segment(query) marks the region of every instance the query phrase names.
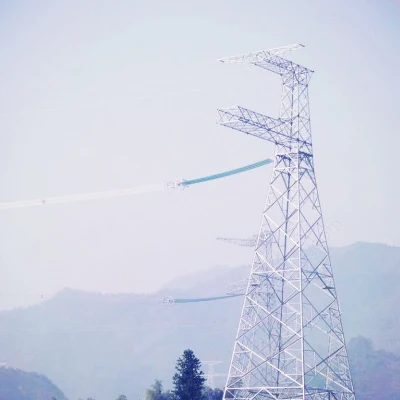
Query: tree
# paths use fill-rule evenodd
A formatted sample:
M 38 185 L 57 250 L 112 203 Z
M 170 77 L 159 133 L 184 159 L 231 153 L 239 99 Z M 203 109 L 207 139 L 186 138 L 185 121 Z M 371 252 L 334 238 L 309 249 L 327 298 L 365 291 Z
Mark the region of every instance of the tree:
M 163 386 L 161 381 L 156 379 L 153 385 L 148 389 L 147 390 L 145 400 L 172 400 L 172 395 L 168 392 L 163 392 Z
M 116 399 L 119 400 L 128 400 L 126 396 L 125 395 L 121 395 Z
M 161 381 L 156 379 L 154 385 L 153 383 L 149 389 L 147 389 L 145 399 L 148 400 L 158 400 L 159 397 L 162 393 L 163 386 Z
M 169 390 L 167 391 L 162 393 L 162 394 L 159 400 L 174 400 L 173 394 Z
M 222 390 L 218 388 L 213 389 L 209 387 L 206 387 L 203 394 L 203 400 L 222 400 L 223 398 L 223 390 Z
M 205 387 L 204 384 L 205 380 L 204 375 L 200 368 L 201 368 L 200 360 L 196 358 L 192 350 L 189 349 L 184 351 L 183 355 L 178 359 L 175 368 L 176 372 L 173 377 L 173 384 L 174 388 L 172 392 L 173 398 L 175 400 L 202 400 Z

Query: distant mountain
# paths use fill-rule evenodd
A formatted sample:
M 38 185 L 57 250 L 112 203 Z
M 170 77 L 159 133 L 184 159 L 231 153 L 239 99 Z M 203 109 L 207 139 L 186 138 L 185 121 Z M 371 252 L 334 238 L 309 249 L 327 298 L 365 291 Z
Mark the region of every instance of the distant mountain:
M 0 367 L 0 400 L 49 400 L 53 399 L 62 400 L 67 400 L 64 394 L 45 376 L 30 372 L 25 372 L 20 370 L 2 367 Z
M 400 356 L 394 354 L 383 350 L 376 350 L 371 341 L 360 336 L 349 341 L 348 348 L 349 356 L 354 383 L 357 396 L 357 400 L 400 400 Z
M 65 289 L 49 300 L 39 305 L 0 313 L 0 359 L 13 367 L 43 373 L 59 385 L 71 399 L 93 397 L 97 400 L 112 400 L 123 392 L 131 400 L 142 399 L 146 388 L 157 378 L 163 380 L 166 388 L 170 387 L 175 362 L 185 348 L 191 348 L 201 360 L 220 360 L 225 363 L 216 367 L 217 372 L 227 371 L 242 303 L 242 297 L 211 302 L 165 305 L 160 303 L 161 297 L 169 295 L 179 298 L 189 298 L 224 294 L 227 284 L 246 278 L 250 267 L 218 267 L 207 272 L 181 278 L 171 283 L 172 289 L 165 288 L 160 292 L 150 295 L 119 294 L 105 295 Z M 376 244 L 358 243 L 351 246 L 332 250 L 332 261 L 342 309 L 346 335 L 348 339 L 361 335 L 371 338 L 378 348 L 400 354 L 400 342 L 396 332 L 400 332 L 400 321 L 398 307 L 400 293 L 396 287 L 400 277 L 400 248 Z M 215 378 L 218 385 L 223 386 L 223 379 Z
M 363 335 L 371 338 L 377 347 L 400 354 L 400 312 L 398 306 L 400 302 L 399 280 L 400 276 L 400 248 L 381 244 L 363 243 L 357 243 L 350 246 L 332 249 L 332 260 L 337 288 L 343 314 L 344 325 L 347 338 Z

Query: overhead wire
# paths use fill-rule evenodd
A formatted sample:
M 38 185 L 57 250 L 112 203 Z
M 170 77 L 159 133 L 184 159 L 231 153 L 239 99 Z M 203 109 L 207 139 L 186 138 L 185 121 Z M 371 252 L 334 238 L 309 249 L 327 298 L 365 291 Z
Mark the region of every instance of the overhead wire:
M 242 292 L 241 294 L 237 294 L 220 296 L 211 297 L 197 298 L 188 298 L 174 299 L 173 301 L 175 304 L 180 303 L 185 303 L 204 302 L 210 301 L 221 300 L 226 299 L 234 297 L 243 296 Z
M 218 179 L 248 171 L 268 164 L 273 162 L 274 161 L 270 159 L 267 159 L 239 168 L 216 174 L 191 180 L 183 180 L 182 183 L 183 186 L 188 186 L 208 181 Z
M 87 193 L 72 195 L 61 196 L 9 202 L 0 202 L 0 211 L 17 208 L 21 208 L 59 204 L 72 203 L 100 199 L 118 197 L 135 195 L 158 191 L 161 191 L 167 188 L 185 188 L 197 184 L 234 175 L 254 169 L 268 164 L 273 161 L 270 159 L 266 159 L 243 167 L 211 175 L 190 180 L 184 180 L 167 182 L 166 184 L 159 184 L 122 189 L 107 191 Z

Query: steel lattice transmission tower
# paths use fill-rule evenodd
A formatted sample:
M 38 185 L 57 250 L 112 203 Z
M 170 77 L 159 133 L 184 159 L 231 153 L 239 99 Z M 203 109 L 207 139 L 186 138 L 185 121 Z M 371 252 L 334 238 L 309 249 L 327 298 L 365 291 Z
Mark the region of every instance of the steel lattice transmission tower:
M 292 45 L 285 47 L 222 59 L 223 63 L 249 63 L 280 75 L 283 87 L 281 109 L 279 118 L 272 118 L 241 107 L 218 110 L 220 124 L 256 137 L 275 143 L 274 167 L 251 270 L 224 394 L 224 399 L 321 399 L 355 400 L 337 295 L 333 276 L 315 175 L 311 134 L 308 93 L 308 85 L 313 71 L 281 57 L 284 53 L 304 46 Z

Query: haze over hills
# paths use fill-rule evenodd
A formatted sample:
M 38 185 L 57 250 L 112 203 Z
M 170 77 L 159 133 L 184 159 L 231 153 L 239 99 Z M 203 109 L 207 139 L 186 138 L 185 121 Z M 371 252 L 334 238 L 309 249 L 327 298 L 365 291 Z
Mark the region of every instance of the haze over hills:
M 220 360 L 225 362 L 216 368 L 219 373 L 227 370 L 241 307 L 242 297 L 212 302 L 169 305 L 161 304 L 161 297 L 168 295 L 181 298 L 188 298 L 224 294 L 226 285 L 247 277 L 250 268 L 245 266 L 233 268 L 219 266 L 206 271 L 177 279 L 161 291 L 151 295 L 119 294 L 106 295 L 65 289 L 49 300 L 35 306 L 0 313 L 0 356 L 9 366 L 45 374 L 63 390 L 70 399 L 84 398 L 92 396 L 98 400 L 113 399 L 123 392 L 131 399 L 139 399 L 155 378 L 161 379 L 169 388 L 175 362 L 185 348 L 191 348 L 201 360 Z M 395 306 L 400 299 L 395 286 L 400 274 L 400 248 L 377 244 L 357 243 L 350 246 L 332 249 L 332 259 L 343 315 L 344 326 L 347 339 L 362 335 L 372 339 L 376 348 L 400 354 L 400 345 L 397 333 L 400 327 L 399 313 Z M 223 381 L 215 382 L 222 387 Z
M 60 389 L 53 384 L 47 377 L 34 373 L 30 373 L 10 368 L 0 367 L 0 400 L 35 400 L 50 399 L 54 398 L 58 400 L 67 400 L 67 399 Z
M 377 350 L 369 339 L 359 336 L 356 338 L 352 338 L 348 343 L 348 352 L 351 369 L 357 400 L 400 400 L 400 383 L 398 378 L 400 374 L 400 356 L 383 350 Z

